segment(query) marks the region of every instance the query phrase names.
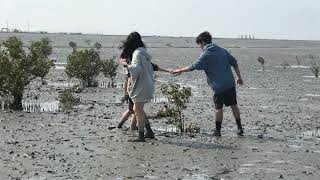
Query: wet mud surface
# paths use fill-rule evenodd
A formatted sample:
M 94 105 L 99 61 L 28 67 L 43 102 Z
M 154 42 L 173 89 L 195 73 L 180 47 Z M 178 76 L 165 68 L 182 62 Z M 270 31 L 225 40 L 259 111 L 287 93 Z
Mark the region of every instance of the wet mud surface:
M 193 96 L 185 113 L 186 123 L 197 122 L 201 129 L 201 134 L 178 134 L 171 132 L 171 127 L 166 125 L 167 118 L 150 120 L 156 132 L 156 140 L 147 140 L 147 143 L 131 143 L 126 141 L 137 135 L 127 130 L 128 122 L 123 129 L 114 129 L 122 114 L 127 108 L 127 104 L 118 104 L 123 94 L 122 85 L 123 76 L 120 69 L 116 79 L 117 88 L 108 87 L 109 80 L 102 76 L 98 78 L 99 86 L 95 88 L 87 88 L 82 92 L 74 95 L 81 98 L 81 103 L 72 109 L 63 109 L 57 99 L 63 90 L 77 84 L 77 80 L 67 78 L 62 67 L 53 69 L 46 79 L 47 84 L 43 85 L 37 79 L 26 88 L 24 101 L 24 111 L 20 112 L 11 111 L 1 105 L 0 112 L 0 179 L 200 179 L 319 179 L 320 175 L 320 79 L 314 78 L 309 68 L 310 64 L 309 53 L 320 57 L 320 42 L 288 42 L 276 41 L 242 42 L 227 40 L 218 40 L 219 44 L 227 47 L 235 44 L 242 47 L 228 49 L 239 61 L 245 85 L 237 89 L 238 99 L 246 135 L 242 137 L 236 136 L 236 126 L 230 109 L 226 107 L 223 125 L 222 137 L 218 138 L 213 136 L 214 125 L 212 93 L 207 84 L 203 72 L 194 72 L 176 77 L 167 74 L 157 73 L 156 93 L 154 102 L 147 105 L 147 114 L 153 116 L 166 100 L 161 96 L 159 87 L 162 83 L 173 82 L 192 87 Z M 201 51 L 195 48 L 150 48 L 149 51 L 153 57 L 153 61 L 162 67 L 171 68 L 186 66 L 195 60 Z M 168 41 L 183 45 L 184 40 L 158 38 L 154 40 L 146 39 L 155 46 L 159 46 Z M 263 55 L 266 61 L 266 72 L 258 71 L 262 68 L 255 59 Z M 106 56 L 118 55 L 118 49 L 104 49 Z M 301 67 L 296 66 L 295 55 L 302 56 Z M 285 69 L 280 65 L 285 60 L 292 66 Z M 320 65 L 320 60 L 316 60 Z

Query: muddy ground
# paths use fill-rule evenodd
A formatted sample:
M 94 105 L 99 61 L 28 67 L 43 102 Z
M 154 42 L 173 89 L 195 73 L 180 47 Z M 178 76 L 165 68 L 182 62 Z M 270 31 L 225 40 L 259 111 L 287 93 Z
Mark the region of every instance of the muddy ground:
M 112 129 L 128 106 L 117 104 L 123 93 L 121 87 L 109 88 L 105 85 L 110 81 L 102 76 L 98 77 L 100 84 L 98 88 L 88 88 L 75 96 L 81 97 L 81 104 L 70 110 L 65 110 L 58 106 L 57 98 L 60 92 L 78 81 L 68 79 L 61 68 L 53 69 L 46 79 L 48 85 L 41 85 L 37 79 L 26 89 L 24 102 L 25 112 L 15 112 L 5 109 L 0 112 L 0 179 L 200 179 L 320 179 L 320 149 L 319 144 L 320 136 L 319 125 L 320 111 L 320 79 L 315 79 L 309 68 L 312 60 L 320 63 L 320 42 L 300 41 L 241 40 L 219 39 L 215 42 L 226 47 L 238 59 L 245 84 L 238 88 L 238 99 L 246 135 L 242 137 L 236 137 L 236 127 L 229 108 L 225 109 L 222 138 L 212 137 L 214 126 L 212 93 L 206 83 L 204 72 L 194 72 L 176 77 L 166 74 L 158 73 L 156 94 L 157 100 L 147 106 L 147 112 L 151 117 L 162 105 L 162 97 L 159 90 L 161 83 L 174 82 L 192 87 L 193 95 L 187 109 L 184 113 L 187 123 L 194 122 L 198 123 L 201 129 L 201 134 L 185 134 L 179 135 L 171 132 L 171 126 L 166 126 L 167 118 L 150 120 L 156 132 L 157 140 L 150 140 L 146 143 L 131 143 L 126 141 L 136 135 L 125 129 Z M 196 59 L 201 51 L 195 48 L 191 38 L 149 38 L 145 38 L 149 46 L 160 46 L 149 48 L 153 61 L 163 67 L 172 68 L 188 65 Z M 118 55 L 119 50 L 111 47 L 103 49 L 104 56 Z M 256 59 L 259 55 L 266 58 L 266 71 L 262 73 L 261 68 Z M 122 38 L 106 37 L 114 46 Z M 58 61 L 63 62 L 67 53 L 62 48 Z M 117 80 L 119 87 L 123 79 L 119 69 Z M 280 64 L 286 60 L 291 66 L 284 69 Z M 302 58 L 300 68 L 296 62 L 296 54 Z M 167 42 L 180 47 L 165 47 Z M 56 35 L 60 39 L 67 41 L 75 37 L 64 38 Z M 315 59 L 310 59 L 309 54 L 315 55 Z M 41 37 L 34 35 L 33 40 Z

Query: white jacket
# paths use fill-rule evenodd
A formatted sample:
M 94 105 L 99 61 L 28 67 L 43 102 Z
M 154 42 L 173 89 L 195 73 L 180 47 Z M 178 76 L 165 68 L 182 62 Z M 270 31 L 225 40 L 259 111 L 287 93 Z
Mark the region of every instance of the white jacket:
M 128 68 L 131 74 L 132 80 L 132 84 L 129 88 L 129 95 L 133 102 L 143 102 L 145 103 L 150 102 L 153 97 L 155 88 L 153 76 L 153 69 L 151 63 L 151 57 L 147 52 L 146 48 L 141 47 L 135 50 L 132 57 L 132 61 L 131 64 Z

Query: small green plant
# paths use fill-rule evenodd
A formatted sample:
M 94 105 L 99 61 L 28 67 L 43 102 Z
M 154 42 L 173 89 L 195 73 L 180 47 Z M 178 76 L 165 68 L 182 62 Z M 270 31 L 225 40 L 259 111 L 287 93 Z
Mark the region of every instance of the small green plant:
M 111 80 L 111 86 L 114 87 L 114 80 L 117 74 L 116 72 L 118 67 L 118 65 L 116 61 L 115 62 L 115 57 L 114 57 L 110 59 L 103 60 L 101 64 L 101 70 L 105 77 L 110 78 Z
M 171 43 L 170 42 L 165 44 L 167 45 L 165 46 L 169 47 L 173 47 Z
M 185 104 L 189 102 L 189 99 L 192 95 L 190 87 L 183 87 L 181 88 L 179 84 L 175 84 L 172 83 L 168 84 L 163 84 L 161 87 L 161 93 L 168 99 L 169 103 L 169 105 L 167 109 L 167 115 L 172 118 L 171 122 L 173 123 L 179 128 L 180 132 L 184 132 L 185 128 L 185 121 L 183 117 L 183 110 L 185 110 L 187 106 Z
M 257 58 L 258 63 L 259 62 L 260 63 L 262 67 L 262 70 L 264 73 L 265 69 L 265 65 L 264 67 L 265 62 L 264 58 L 260 56 Z
M 154 116 L 157 118 L 171 117 L 170 116 L 170 114 L 168 112 L 168 106 L 169 105 L 165 104 L 156 112 L 158 113 Z
M 94 48 L 99 52 L 100 52 L 100 50 L 102 47 L 101 43 L 97 42 L 94 44 Z
M 301 59 L 298 57 L 300 56 L 296 56 L 296 61 L 298 66 L 300 67 L 301 63 Z
M 200 129 L 199 124 L 195 123 L 191 123 L 187 125 L 185 131 L 191 133 L 200 133 Z
M 69 55 L 67 59 L 66 72 L 67 75 L 72 78 L 73 77 L 77 78 L 81 80 L 83 85 L 87 87 L 93 87 L 95 84 L 95 80 L 97 76 L 98 76 L 100 72 L 101 62 L 100 56 L 98 52 L 94 49 L 92 47 L 91 49 L 87 49 L 79 51 L 75 50 Z
M 285 61 L 281 63 L 281 66 L 284 68 L 282 69 L 287 69 L 285 68 L 290 67 L 289 63 L 286 61 Z
M 64 107 L 69 108 L 73 107 L 75 105 L 80 103 L 80 98 L 76 97 L 73 94 L 73 90 L 71 89 L 67 89 L 69 90 L 65 90 L 61 95 L 60 94 L 58 100 L 59 98 L 60 103 L 62 103 Z
M 315 56 L 311 54 L 309 54 L 309 59 L 314 60 L 315 58 Z
M 43 79 L 49 71 L 53 66 L 53 61 L 48 58 L 52 52 L 52 47 L 48 38 L 43 38 L 39 41 L 30 43 L 28 54 L 23 47 L 23 44 L 21 40 L 14 36 L 2 42 L 0 49 L 0 91 L 8 95 L 13 97 L 13 102 L 10 106 L 11 109 L 18 110 L 22 110 L 22 102 L 24 90 L 27 85 L 33 80 L 38 77 Z
M 70 90 L 74 93 L 81 93 L 83 90 L 83 86 L 79 85 L 76 85 Z
M 312 72 L 317 79 L 319 76 L 319 67 L 320 69 L 319 65 L 316 64 L 316 62 L 312 62 L 311 69 Z
M 75 52 L 77 51 L 77 44 L 75 42 L 71 41 L 70 40 L 69 45 L 72 49 L 74 53 Z

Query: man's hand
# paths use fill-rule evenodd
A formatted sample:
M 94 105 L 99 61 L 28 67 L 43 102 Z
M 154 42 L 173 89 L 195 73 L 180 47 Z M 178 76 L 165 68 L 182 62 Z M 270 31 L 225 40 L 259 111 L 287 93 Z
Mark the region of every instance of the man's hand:
M 126 66 L 128 65 L 126 59 L 121 58 L 121 59 L 118 60 L 118 64 Z
M 238 86 L 242 86 L 243 85 L 243 81 L 241 77 L 239 78 L 238 76 L 237 80 L 237 84 Z

